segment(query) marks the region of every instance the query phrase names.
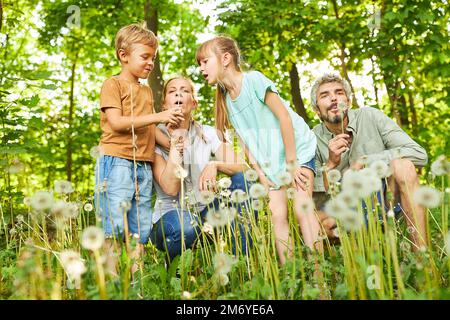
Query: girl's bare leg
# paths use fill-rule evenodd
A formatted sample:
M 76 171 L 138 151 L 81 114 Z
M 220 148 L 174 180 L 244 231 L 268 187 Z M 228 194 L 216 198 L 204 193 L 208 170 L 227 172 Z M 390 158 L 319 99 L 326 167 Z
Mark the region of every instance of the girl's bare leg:
M 273 190 L 269 192 L 269 207 L 272 213 L 272 221 L 274 229 L 275 243 L 278 255 L 280 260 L 280 264 L 283 265 L 286 261 L 286 256 L 285 258 L 286 252 L 290 258 L 292 255 L 292 244 L 289 235 L 288 211 L 287 206 L 287 198 L 286 193 L 284 189 L 280 190 Z

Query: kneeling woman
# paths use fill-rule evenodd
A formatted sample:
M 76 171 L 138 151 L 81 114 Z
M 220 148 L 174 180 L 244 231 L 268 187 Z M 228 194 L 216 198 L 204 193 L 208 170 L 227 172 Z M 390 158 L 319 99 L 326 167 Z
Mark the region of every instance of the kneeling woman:
M 154 223 L 151 234 L 152 241 L 159 250 L 166 250 L 170 261 L 182 252 L 182 234 L 184 234 L 184 246 L 189 249 L 200 235 L 202 222 L 209 210 L 219 210 L 219 203 L 218 198 L 206 206 L 204 199 L 206 190 L 217 190 L 216 178 L 219 171 L 231 177 L 230 192 L 239 189 L 246 191 L 249 186 L 242 173 L 247 167 L 228 143 L 222 142 L 214 128 L 207 125 L 202 125 L 192 119 L 192 111 L 197 107 L 198 103 L 195 97 L 193 84 L 189 79 L 179 76 L 167 81 L 164 86 L 162 106 L 166 109 L 181 108 L 183 113 L 184 119 L 177 128 L 161 125 L 157 126 L 170 138 L 171 143 L 170 152 L 157 146 L 155 159 L 153 163 L 153 173 L 157 195 L 153 219 Z M 236 247 L 242 248 L 242 252 L 246 253 L 251 241 L 248 232 L 249 228 L 239 224 L 240 246 L 236 246 L 234 231 L 236 223 L 234 221 L 231 225 L 233 249 L 236 254 Z M 234 205 L 241 216 L 244 207 L 249 208 L 247 203 Z M 183 191 L 180 185 L 183 180 Z M 214 154 L 215 160 L 211 159 Z M 184 225 L 183 230 L 180 223 Z

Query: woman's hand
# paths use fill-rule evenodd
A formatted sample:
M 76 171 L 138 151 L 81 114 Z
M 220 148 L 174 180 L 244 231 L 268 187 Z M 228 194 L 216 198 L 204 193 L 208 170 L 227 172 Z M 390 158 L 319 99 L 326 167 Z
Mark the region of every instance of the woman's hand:
M 199 178 L 199 190 L 202 191 L 211 190 L 215 192 L 217 191 L 217 183 L 216 179 L 217 175 L 217 167 L 215 163 L 211 162 L 206 165 L 201 174 Z
M 181 165 L 183 160 L 184 144 L 184 137 L 182 136 L 171 136 L 170 144 L 171 144 L 169 155 L 170 160 L 173 162 Z

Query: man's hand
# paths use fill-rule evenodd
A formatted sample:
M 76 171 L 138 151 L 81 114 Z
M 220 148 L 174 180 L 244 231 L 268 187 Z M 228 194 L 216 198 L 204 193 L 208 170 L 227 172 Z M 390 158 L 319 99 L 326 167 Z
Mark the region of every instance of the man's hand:
M 211 162 L 206 165 L 201 174 L 199 178 L 199 190 L 202 191 L 210 190 L 212 189 L 215 193 L 217 190 L 217 184 L 216 180 L 217 174 L 217 167 L 215 163 Z
M 341 156 L 349 147 L 349 142 L 350 136 L 347 134 L 339 134 L 330 140 L 328 144 L 329 158 L 327 162 L 327 165 L 329 169 L 333 169 L 335 168 L 340 164 L 341 160 Z

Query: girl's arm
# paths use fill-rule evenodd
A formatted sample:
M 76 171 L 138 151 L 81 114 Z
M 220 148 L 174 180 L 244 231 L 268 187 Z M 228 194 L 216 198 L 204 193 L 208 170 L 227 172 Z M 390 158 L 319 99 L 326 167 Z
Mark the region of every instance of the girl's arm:
M 292 120 L 287 109 L 284 106 L 281 99 L 275 92 L 267 91 L 265 98 L 265 103 L 270 109 L 278 119 L 280 123 L 281 132 L 286 154 L 286 163 L 296 163 L 296 149 L 294 131 Z

